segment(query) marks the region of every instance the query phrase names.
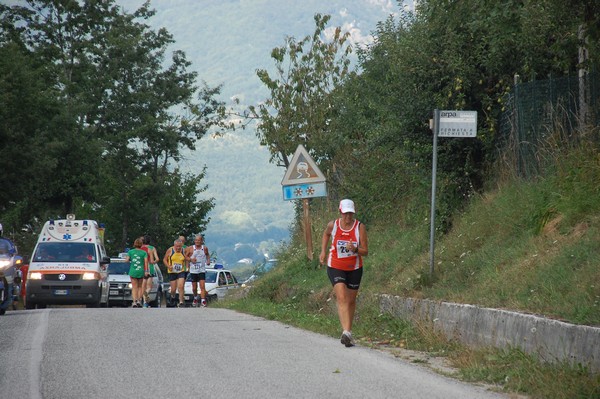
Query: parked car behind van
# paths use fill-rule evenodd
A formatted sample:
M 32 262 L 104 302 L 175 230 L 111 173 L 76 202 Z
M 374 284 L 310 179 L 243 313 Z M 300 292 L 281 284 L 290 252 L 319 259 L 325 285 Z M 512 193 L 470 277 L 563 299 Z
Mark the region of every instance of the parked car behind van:
M 128 274 L 130 267 L 130 263 L 126 261 L 122 257 L 111 258 L 111 262 L 108 267 L 108 273 L 109 291 L 108 302 L 109 306 L 123 306 L 127 307 L 132 305 L 131 286 L 131 280 Z M 149 295 L 151 307 L 160 307 L 163 293 L 163 275 L 159 267 L 155 268 L 156 275 L 153 279 L 152 287 Z

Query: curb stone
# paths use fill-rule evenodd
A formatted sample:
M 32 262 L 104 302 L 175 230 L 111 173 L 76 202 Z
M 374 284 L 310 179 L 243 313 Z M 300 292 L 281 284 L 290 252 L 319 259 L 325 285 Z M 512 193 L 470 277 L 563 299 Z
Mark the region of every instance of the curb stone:
M 433 326 L 434 330 L 442 332 L 449 339 L 455 339 L 464 344 L 475 347 L 518 348 L 529 354 L 537 356 L 540 360 L 552 363 L 567 362 L 573 365 L 581 364 L 596 373 L 600 372 L 600 328 L 573 324 L 538 316 L 510 311 L 479 307 L 472 305 L 402 297 L 384 294 L 379 297 L 380 312 L 389 313 L 400 318 L 428 323 Z

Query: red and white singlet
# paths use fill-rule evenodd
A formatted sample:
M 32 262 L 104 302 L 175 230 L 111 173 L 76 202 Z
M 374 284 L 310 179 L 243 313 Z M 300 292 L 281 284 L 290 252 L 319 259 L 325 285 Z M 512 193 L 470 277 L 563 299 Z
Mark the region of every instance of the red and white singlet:
M 359 230 L 360 222 L 355 219 L 353 226 L 348 230 L 342 229 L 340 225 L 340 219 L 336 219 L 331 233 L 332 241 L 327 262 L 328 267 L 348 271 L 356 270 L 362 267 L 363 265 L 362 257 L 356 253 L 347 250 L 347 246 L 351 241 L 356 247 L 360 241 L 360 234 Z

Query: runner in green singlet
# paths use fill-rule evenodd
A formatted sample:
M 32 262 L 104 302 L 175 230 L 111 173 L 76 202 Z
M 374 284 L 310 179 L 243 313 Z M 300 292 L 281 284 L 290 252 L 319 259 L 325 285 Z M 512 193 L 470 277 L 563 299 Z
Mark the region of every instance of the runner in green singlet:
M 143 277 L 149 273 L 148 266 L 148 254 L 143 250 L 141 248 L 143 244 L 142 238 L 137 238 L 134 242 L 134 248 L 127 252 L 126 260 L 131 263 L 130 264 L 129 274 L 132 285 L 132 307 L 141 307 L 142 289 Z

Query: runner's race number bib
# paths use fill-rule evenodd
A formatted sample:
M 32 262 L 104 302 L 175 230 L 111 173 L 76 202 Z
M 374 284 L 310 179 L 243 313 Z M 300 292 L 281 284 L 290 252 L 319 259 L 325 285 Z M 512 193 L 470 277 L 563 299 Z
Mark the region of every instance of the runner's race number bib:
M 173 263 L 172 267 L 172 271 L 178 273 L 183 271 L 183 265 L 180 263 Z
M 347 247 L 352 241 L 338 240 L 336 244 L 337 257 L 338 259 L 343 258 L 354 256 L 356 256 L 356 254 L 347 249 Z M 352 243 L 356 246 L 358 244 L 354 243 Z
M 194 250 L 193 255 L 192 253 L 192 258 L 196 259 L 196 262 L 191 262 L 190 265 L 190 272 L 193 273 L 198 273 L 205 272 L 204 265 L 204 258 L 205 260 L 204 252 L 201 250 Z

